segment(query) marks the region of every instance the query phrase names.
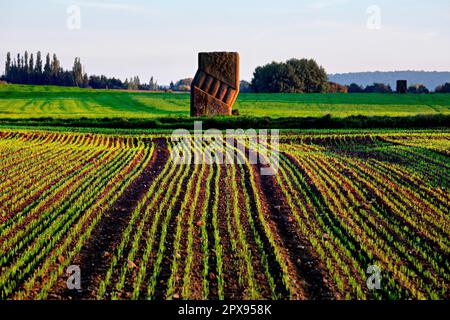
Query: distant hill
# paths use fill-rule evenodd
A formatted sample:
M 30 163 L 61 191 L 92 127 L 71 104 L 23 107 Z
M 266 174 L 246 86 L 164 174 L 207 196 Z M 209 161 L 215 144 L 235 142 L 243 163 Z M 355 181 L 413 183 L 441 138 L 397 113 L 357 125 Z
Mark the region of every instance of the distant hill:
M 370 85 L 374 83 L 383 83 L 388 84 L 395 90 L 397 80 L 408 80 L 408 86 L 414 84 L 424 84 L 429 90 L 434 91 L 436 87 L 450 81 L 450 72 L 437 72 L 415 71 L 394 71 L 392 72 L 361 72 L 353 73 L 331 74 L 329 76 L 329 80 L 343 85 L 349 85 L 353 83 L 364 86 Z

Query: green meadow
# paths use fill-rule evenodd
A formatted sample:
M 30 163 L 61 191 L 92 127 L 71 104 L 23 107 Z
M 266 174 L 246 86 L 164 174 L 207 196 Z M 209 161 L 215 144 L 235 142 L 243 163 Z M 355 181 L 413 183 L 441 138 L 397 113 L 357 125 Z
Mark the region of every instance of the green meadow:
M 189 116 L 189 108 L 190 98 L 188 93 L 164 93 L 97 90 L 75 88 L 43 86 L 8 85 L 0 85 L 0 119 L 35 119 L 39 118 L 68 119 L 124 118 L 135 119 L 183 118 Z M 401 117 L 409 117 L 419 115 L 450 115 L 450 94 L 405 95 L 387 94 L 257 94 L 241 93 L 234 108 L 239 110 L 240 116 L 253 117 L 286 118 L 319 117 L 329 115 L 335 118 L 343 118 L 351 116 L 362 116 L 371 117 L 378 116 Z

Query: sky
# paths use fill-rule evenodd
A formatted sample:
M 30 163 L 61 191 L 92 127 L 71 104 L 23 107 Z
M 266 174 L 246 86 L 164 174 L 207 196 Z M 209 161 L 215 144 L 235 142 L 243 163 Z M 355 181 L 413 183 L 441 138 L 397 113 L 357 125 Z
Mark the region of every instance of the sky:
M 254 69 L 258 66 L 274 61 L 284 61 L 290 58 L 313 58 L 330 73 L 406 70 L 450 71 L 450 1 L 446 0 L 369 0 L 229 0 L 225 1 L 201 0 L 184 1 L 180 0 L 92 0 L 75 1 L 69 0 L 0 0 L 0 72 L 3 72 L 6 52 L 10 51 L 13 55 L 26 50 L 56 53 L 64 68 L 71 69 L 75 57 L 80 57 L 87 74 L 102 74 L 124 78 L 138 75 L 142 82 L 147 82 L 152 75 L 162 84 L 193 76 L 197 68 L 197 53 L 204 51 L 238 51 L 241 57 L 241 79 L 251 80 Z

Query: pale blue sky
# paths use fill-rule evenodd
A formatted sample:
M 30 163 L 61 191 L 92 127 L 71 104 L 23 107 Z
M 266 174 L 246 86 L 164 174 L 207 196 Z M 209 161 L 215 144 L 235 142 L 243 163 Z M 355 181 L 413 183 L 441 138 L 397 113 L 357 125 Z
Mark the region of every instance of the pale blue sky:
M 137 75 L 146 83 L 152 74 L 162 83 L 166 84 L 173 80 L 193 76 L 197 66 L 197 51 L 238 51 L 241 55 L 241 77 L 250 81 L 254 67 L 273 61 L 283 61 L 292 57 L 302 57 L 315 58 L 329 73 L 382 70 L 425 70 L 450 71 L 450 0 L 415 1 L 411 0 L 320 0 L 316 1 L 282 0 L 230 0 L 223 2 L 208 0 L 173 1 L 113 0 L 76 1 L 68 0 L 0 0 L 0 70 L 3 71 L 4 59 L 7 51 L 14 53 L 26 51 L 56 52 L 64 68 L 70 68 L 75 57 L 79 56 L 89 74 L 104 74 L 122 78 Z M 67 9 L 72 3 L 81 7 L 81 30 L 71 30 L 67 28 Z M 373 30 L 365 27 L 368 19 L 367 8 L 376 4 L 381 10 L 381 29 Z

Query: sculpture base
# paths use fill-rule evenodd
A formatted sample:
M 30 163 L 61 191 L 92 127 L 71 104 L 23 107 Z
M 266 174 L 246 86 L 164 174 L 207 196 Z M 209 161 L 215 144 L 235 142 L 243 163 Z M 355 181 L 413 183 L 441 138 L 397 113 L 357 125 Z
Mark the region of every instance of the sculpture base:
M 194 87 L 191 94 L 192 103 L 191 104 L 194 108 L 191 107 L 191 116 L 202 116 L 225 115 L 232 115 L 232 107 L 219 100 L 208 94 L 202 90 L 196 87 Z

